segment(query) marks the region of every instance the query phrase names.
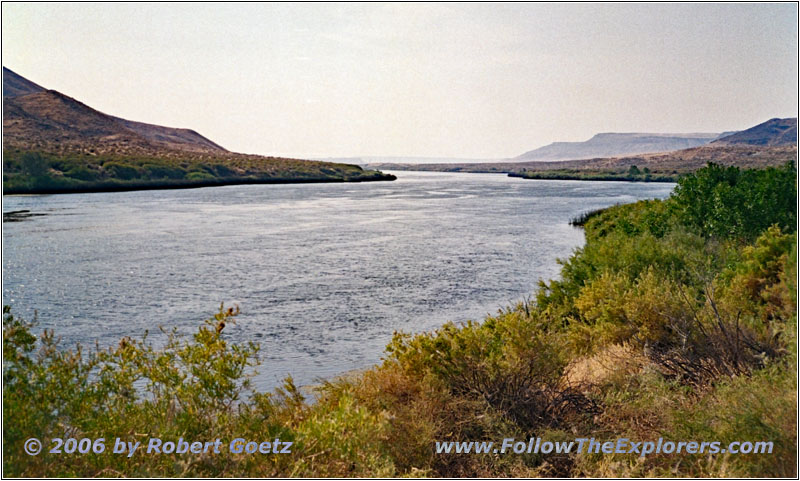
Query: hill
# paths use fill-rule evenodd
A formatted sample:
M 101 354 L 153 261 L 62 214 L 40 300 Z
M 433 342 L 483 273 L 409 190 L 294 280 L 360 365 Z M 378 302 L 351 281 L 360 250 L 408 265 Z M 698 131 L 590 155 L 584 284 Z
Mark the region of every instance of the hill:
M 230 152 L 193 130 L 168 127 L 132 121 L 102 113 L 75 99 L 57 91 L 46 89 L 3 67 L 3 181 L 4 193 L 59 192 L 160 188 L 249 183 L 335 181 L 387 180 L 394 178 L 378 172 L 365 171 L 360 167 L 346 164 L 257 156 Z
M 78 149 L 82 147 L 103 153 L 135 150 L 151 152 L 162 148 L 184 150 L 195 152 L 227 152 L 222 147 L 192 130 L 167 127 L 131 121 L 102 113 L 72 98 L 54 90 L 48 90 L 3 67 L 4 101 L 4 145 L 25 147 L 35 144 L 51 150 Z
M 774 118 L 765 122 L 740 132 L 720 138 L 712 143 L 715 145 L 768 145 L 766 146 L 797 144 L 797 118 L 786 118 L 784 119 Z
M 22 77 L 3 66 L 3 98 L 20 96 L 38 92 L 45 90 L 44 88 Z
M 709 133 L 669 134 L 647 133 L 600 133 L 583 142 L 556 142 L 525 153 L 512 159 L 516 161 L 549 161 L 574 160 L 637 154 L 672 151 L 705 145 L 726 134 Z

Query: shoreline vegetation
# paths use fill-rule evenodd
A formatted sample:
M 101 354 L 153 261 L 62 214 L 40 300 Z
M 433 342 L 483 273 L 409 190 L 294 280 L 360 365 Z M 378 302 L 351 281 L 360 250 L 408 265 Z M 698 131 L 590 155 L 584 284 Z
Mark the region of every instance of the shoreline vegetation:
M 226 185 L 388 181 L 396 180 L 395 176 L 353 165 L 235 154 L 223 156 L 192 156 L 186 153 L 176 153 L 174 157 L 151 155 L 93 155 L 77 153 L 53 153 L 7 148 L 3 153 L 3 195 L 79 193 L 194 188 Z
M 247 373 L 258 364 L 259 345 L 229 343 L 223 327 L 236 320 L 237 310 L 223 308 L 188 338 L 168 329 L 169 341 L 157 349 L 146 339 L 124 338 L 108 349 L 61 349 L 53 331 L 34 336 L 34 327 L 3 308 L 4 475 L 9 476 L 262 477 L 796 477 L 797 431 L 797 169 L 792 161 L 779 168 L 743 169 L 712 164 L 680 178 L 671 198 L 614 206 L 576 218 L 585 230 L 586 243 L 563 261 L 560 278 L 541 283 L 534 299 L 511 306 L 480 322 L 448 323 L 431 333 L 395 333 L 381 363 L 367 370 L 321 383 L 310 403 L 289 377 L 273 392 L 253 392 Z M 494 441 L 532 437 L 554 442 L 592 437 L 602 442 L 623 438 L 633 441 L 772 442 L 772 454 L 554 454 L 435 454 L 435 441 Z M 80 455 L 48 454 L 53 437 L 140 441 L 153 437 L 174 441 L 280 440 L 293 443 L 291 455 L 216 454 L 116 455 L 109 452 Z M 27 456 L 22 445 L 30 436 L 44 440 L 45 451 L 38 456 Z
M 617 181 L 640 182 L 677 182 L 681 174 L 664 174 L 666 173 L 653 174 L 649 168 L 639 169 L 636 165 L 632 165 L 629 169 L 624 171 L 604 170 L 572 170 L 568 169 L 546 170 L 541 171 L 523 170 L 519 172 L 512 172 L 508 173 L 508 177 L 516 177 L 526 179 L 549 180 L 575 180 L 598 181 Z

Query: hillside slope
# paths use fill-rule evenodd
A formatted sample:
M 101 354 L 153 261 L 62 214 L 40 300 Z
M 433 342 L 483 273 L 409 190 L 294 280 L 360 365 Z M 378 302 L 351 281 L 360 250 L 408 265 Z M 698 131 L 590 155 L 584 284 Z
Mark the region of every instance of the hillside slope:
M 169 148 L 194 151 L 208 151 L 227 152 L 227 150 L 193 130 L 187 129 L 166 127 L 118 118 L 122 125 L 150 141 Z
M 54 90 L 47 90 L 4 67 L 3 72 L 4 97 L 3 102 L 4 147 L 41 148 L 50 151 L 81 150 L 99 153 L 156 153 L 161 149 L 185 150 L 192 152 L 227 152 L 224 148 L 192 130 L 167 127 L 127 120 L 102 113 L 73 98 Z
M 765 122 L 740 132 L 727 136 L 721 138 L 713 142 L 714 145 L 762 145 L 769 146 L 797 144 L 797 118 L 786 118 L 784 119 L 774 118 Z
M 127 128 L 119 121 L 59 92 L 52 90 L 45 90 L 35 93 L 3 99 L 3 148 L 27 148 L 58 152 L 68 151 L 87 151 L 99 154 L 110 153 L 126 153 L 137 152 L 142 153 L 158 149 L 140 135 Z

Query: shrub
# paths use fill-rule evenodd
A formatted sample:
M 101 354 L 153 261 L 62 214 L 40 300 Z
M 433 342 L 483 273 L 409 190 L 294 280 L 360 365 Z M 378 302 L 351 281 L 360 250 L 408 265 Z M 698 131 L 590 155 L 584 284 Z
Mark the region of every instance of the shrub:
M 20 157 L 19 162 L 22 172 L 27 175 L 33 178 L 37 178 L 46 176 L 49 168 L 49 164 L 43 155 L 39 153 L 25 153 Z
M 207 172 L 196 171 L 192 171 L 186 175 L 186 179 L 192 181 L 200 181 L 213 180 L 216 178 Z
M 103 164 L 103 169 L 113 178 L 117 178 L 123 180 L 130 180 L 138 178 L 140 176 L 140 172 L 136 167 L 119 162 L 115 162 L 107 162 Z
M 412 337 L 397 335 L 386 349 L 403 369 L 418 375 L 433 375 L 453 395 L 481 401 L 491 408 L 501 412 L 522 429 L 532 430 L 542 426 L 555 426 L 567 419 L 573 410 L 583 413 L 592 411 L 595 407 L 591 402 L 570 389 L 566 389 L 559 384 L 566 362 L 563 351 L 559 347 L 562 339 L 560 334 L 550 333 L 543 324 L 519 311 L 510 311 L 493 318 L 487 318 L 483 324 L 469 323 L 460 327 L 449 324 L 431 334 L 423 334 Z
M 149 179 L 182 179 L 187 174 L 182 168 L 178 167 L 165 165 L 147 163 L 142 166 Z
M 98 179 L 98 173 L 83 166 L 75 166 L 66 171 L 65 175 L 72 178 L 84 181 L 90 181 Z
M 698 229 L 704 236 L 733 237 L 752 239 L 773 223 L 784 229 L 795 228 L 797 216 L 796 203 L 797 196 L 796 169 L 794 164 L 790 163 L 781 168 L 774 168 L 741 170 L 736 167 L 722 167 L 710 162 L 708 166 L 680 179 L 675 190 L 674 198 L 677 210 L 683 222 Z
M 150 474 L 181 475 L 180 468 L 169 460 L 156 457 L 130 459 L 110 454 L 66 458 L 44 453 L 37 457 L 28 456 L 22 450 L 24 439 L 32 435 L 44 440 L 60 437 L 95 438 L 135 437 L 142 432 L 160 437 L 215 438 L 230 432 L 228 425 L 235 416 L 235 408 L 248 384 L 244 369 L 254 364 L 257 347 L 253 345 L 229 345 L 222 336 L 220 326 L 232 321 L 236 312 L 222 310 L 200 328 L 190 341 L 184 341 L 174 331 L 168 332 L 167 344 L 159 350 L 147 342 L 124 338 L 116 348 L 87 353 L 79 347 L 75 350 L 59 350 L 54 333 L 47 331 L 38 339 L 30 333 L 31 325 L 16 319 L 6 306 L 3 319 L 4 361 L 3 408 L 4 412 L 4 471 L 14 475 L 42 476 L 73 472 L 93 476 L 113 467 L 134 474 L 140 469 L 136 463 L 145 463 Z

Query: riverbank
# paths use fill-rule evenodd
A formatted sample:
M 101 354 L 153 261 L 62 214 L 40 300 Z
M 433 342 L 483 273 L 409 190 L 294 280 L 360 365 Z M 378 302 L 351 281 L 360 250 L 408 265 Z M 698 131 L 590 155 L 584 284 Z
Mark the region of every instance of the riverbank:
M 674 183 L 679 179 L 679 175 L 655 174 L 655 175 L 648 173 L 630 174 L 629 172 L 601 171 L 594 172 L 590 171 L 570 170 L 545 170 L 543 171 L 532 171 L 512 172 L 508 173 L 508 177 L 514 177 L 527 179 L 548 180 L 575 180 L 598 181 L 616 181 L 639 182 L 661 182 Z
M 123 155 L 117 154 L 99 155 L 71 152 L 56 153 L 15 149 L 5 149 L 3 153 L 3 194 L 46 194 L 112 192 L 144 190 L 179 189 L 232 185 L 388 181 L 396 180 L 396 176 L 352 165 L 238 154 L 196 154 L 172 151 L 159 155 Z
M 345 178 L 312 177 L 306 178 L 228 178 L 208 180 L 203 180 L 132 182 L 107 182 L 60 186 L 48 186 L 14 187 L 4 188 L 3 195 L 57 194 L 118 192 L 148 190 L 183 189 L 188 189 L 237 185 L 274 184 L 340 183 L 352 183 L 382 181 L 393 181 L 397 179 L 395 175 L 372 171 L 366 171 L 364 175 Z

